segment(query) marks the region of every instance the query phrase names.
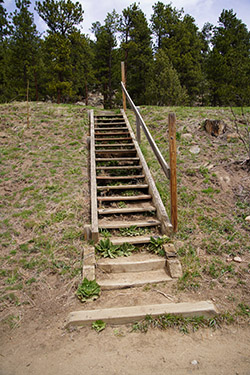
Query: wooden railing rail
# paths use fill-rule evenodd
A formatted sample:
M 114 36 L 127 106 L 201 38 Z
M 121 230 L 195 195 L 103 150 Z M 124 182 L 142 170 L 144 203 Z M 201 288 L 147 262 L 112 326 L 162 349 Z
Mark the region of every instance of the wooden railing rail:
M 170 181 L 171 208 L 171 223 L 173 227 L 173 231 L 176 232 L 177 230 L 177 187 L 176 164 L 176 117 L 174 113 L 170 113 L 168 117 L 169 133 L 169 143 L 170 163 L 170 167 L 162 155 L 150 133 L 138 109 L 131 98 L 125 86 L 125 78 L 124 71 L 122 75 L 122 80 L 121 84 L 123 96 L 123 106 L 124 111 L 126 111 L 126 101 L 124 98 L 126 98 L 136 117 L 136 137 L 139 144 L 141 140 L 140 128 L 142 128 L 147 139 L 162 169 L 166 176 Z M 122 65 L 122 72 L 124 68 L 124 65 Z
M 159 149 L 151 135 L 140 113 L 138 109 L 135 105 L 125 87 L 124 83 L 122 81 L 121 83 L 122 89 L 136 117 L 137 131 L 137 141 L 140 141 L 140 137 L 138 129 L 139 125 L 143 130 L 145 135 L 153 151 L 163 170 L 168 179 L 169 177 L 170 179 L 170 169 L 167 162 L 166 162 L 161 153 Z

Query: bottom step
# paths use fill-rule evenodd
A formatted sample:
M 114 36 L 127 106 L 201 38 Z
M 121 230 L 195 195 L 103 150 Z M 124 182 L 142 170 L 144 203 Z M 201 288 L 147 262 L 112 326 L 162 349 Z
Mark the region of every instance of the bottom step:
M 105 274 L 105 279 L 97 276 L 97 281 L 100 286 L 102 290 L 106 290 L 119 289 L 131 287 L 141 286 L 147 284 L 152 284 L 164 282 L 172 281 L 172 278 L 166 273 L 165 269 L 158 269 L 160 270 L 141 272 L 130 272 L 109 274 Z
M 97 320 L 101 320 L 107 323 L 114 324 L 124 324 L 137 322 L 143 319 L 148 315 L 155 317 L 165 314 L 181 315 L 184 317 L 190 317 L 197 316 L 212 317 L 216 315 L 217 311 L 214 305 L 211 301 L 201 301 L 197 302 L 171 303 L 163 304 L 149 305 L 112 308 L 86 311 L 77 311 L 70 313 L 65 327 L 80 325 L 90 325 Z

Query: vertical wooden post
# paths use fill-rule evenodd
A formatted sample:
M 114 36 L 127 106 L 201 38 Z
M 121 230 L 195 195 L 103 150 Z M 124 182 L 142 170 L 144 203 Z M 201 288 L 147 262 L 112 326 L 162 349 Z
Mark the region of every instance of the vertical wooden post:
M 125 87 L 126 87 L 126 81 L 125 70 L 125 66 L 124 62 L 121 62 L 121 69 L 122 81 Z M 123 110 L 126 111 L 126 96 L 124 92 L 122 90 L 123 106 Z
M 138 116 L 136 116 L 136 133 L 137 141 L 140 145 L 141 141 L 141 130 L 140 121 Z M 137 107 L 137 109 L 140 113 L 140 107 Z
M 176 232 L 177 230 L 177 186 L 176 163 L 177 156 L 176 149 L 176 118 L 175 113 L 169 113 L 168 119 L 169 133 L 169 142 L 170 164 L 170 183 L 171 205 L 171 223 L 173 227 L 173 231 Z
M 29 80 L 27 80 L 27 127 L 28 129 L 30 124 L 29 123 Z

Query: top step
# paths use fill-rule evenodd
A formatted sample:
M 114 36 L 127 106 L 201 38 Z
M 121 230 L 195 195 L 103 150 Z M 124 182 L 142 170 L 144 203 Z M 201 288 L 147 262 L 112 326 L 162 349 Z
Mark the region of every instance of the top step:
M 95 118 L 106 117 L 123 117 L 123 115 L 121 114 L 116 114 L 113 113 L 109 114 L 95 114 L 94 118 L 95 116 Z

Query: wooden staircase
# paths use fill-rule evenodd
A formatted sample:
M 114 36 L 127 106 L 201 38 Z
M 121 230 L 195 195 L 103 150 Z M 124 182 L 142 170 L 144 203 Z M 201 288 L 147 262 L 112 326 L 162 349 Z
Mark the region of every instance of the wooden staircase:
M 90 150 L 91 176 L 91 239 L 96 243 L 108 235 L 112 244 L 119 245 L 126 243 L 142 246 L 150 242 L 151 237 L 158 237 L 171 232 L 171 225 L 160 197 L 132 129 L 124 112 L 120 113 L 102 112 L 94 115 L 92 110 L 90 114 Z M 134 254 L 127 258 L 123 257 L 114 259 L 101 259 L 97 261 L 95 277 L 103 289 L 113 289 L 172 280 L 166 269 L 166 259 L 144 252 Z M 131 227 L 139 232 L 133 235 L 128 231 Z

